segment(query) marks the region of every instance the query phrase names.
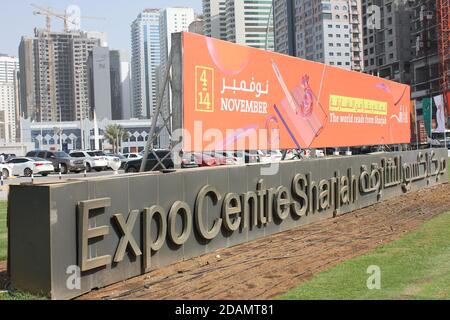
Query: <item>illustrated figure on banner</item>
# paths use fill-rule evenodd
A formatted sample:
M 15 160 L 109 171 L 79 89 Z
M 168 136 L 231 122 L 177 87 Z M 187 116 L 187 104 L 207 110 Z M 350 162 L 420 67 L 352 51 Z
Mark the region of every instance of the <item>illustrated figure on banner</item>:
M 437 109 L 436 114 L 437 127 L 435 131 L 441 133 L 445 132 L 445 118 L 444 103 L 442 94 L 434 97 L 434 101 L 436 105 Z

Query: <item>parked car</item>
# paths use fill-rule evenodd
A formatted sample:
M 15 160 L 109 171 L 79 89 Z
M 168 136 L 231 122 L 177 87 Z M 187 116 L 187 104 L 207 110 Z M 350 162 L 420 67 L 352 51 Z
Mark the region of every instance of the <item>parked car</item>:
M 195 161 L 198 166 L 202 167 L 217 166 L 221 164 L 213 152 L 196 152 L 194 153 Z
M 215 155 L 218 159 L 221 165 L 237 165 L 244 164 L 245 162 L 244 155 L 242 151 L 217 151 L 219 152 L 215 152 Z
M 102 156 L 98 156 L 92 151 L 84 151 L 80 150 L 78 151 L 74 151 L 70 152 L 70 156 L 84 161 L 85 166 L 87 172 L 92 172 L 90 171 L 95 170 L 99 172 L 106 169 L 108 166 L 108 162 L 106 158 Z
M 274 162 L 278 162 L 282 160 L 282 155 L 281 151 L 277 150 L 258 150 L 258 154 L 260 159 L 260 162 L 265 163 Z
M 43 176 L 46 176 L 51 173 L 54 172 L 54 168 L 52 162 L 46 160 L 41 158 L 33 157 L 18 157 L 11 159 L 7 162 L 11 167 L 11 171 L 12 175 L 17 176 L 21 176 L 30 177 L 34 174 L 39 174 Z
M 138 160 L 143 158 L 143 154 L 139 153 L 126 153 L 122 155 L 128 160 Z
M 107 168 L 113 169 L 113 171 L 116 166 L 117 163 L 118 167 L 120 167 L 120 166 L 119 162 L 121 162 L 119 158 L 119 157 L 116 156 L 111 154 L 105 154 L 104 151 L 87 151 L 89 155 L 93 156 L 94 157 L 102 157 L 106 159 L 107 161 Z
M 195 154 L 190 152 L 184 152 L 182 156 L 181 157 L 181 167 L 184 168 L 191 168 L 198 167 L 199 165 L 196 160 Z
M 321 157 L 325 157 L 325 154 L 323 149 L 316 149 L 316 157 L 321 158 Z
M 312 154 L 312 150 L 314 150 L 314 149 L 305 149 L 304 152 L 304 158 L 308 159 L 313 158 L 320 158 L 325 157 L 325 155 L 324 150 L 320 149 L 316 149 L 315 148 L 315 157 L 313 152 Z
M 432 134 L 432 140 L 435 141 L 439 141 L 439 145 L 438 146 L 436 142 L 435 144 L 439 147 L 445 147 L 450 148 L 450 130 L 446 128 L 445 132 L 437 132 L 433 131 Z
M 152 150 L 155 152 L 150 152 L 145 166 L 145 171 L 155 171 L 165 169 L 163 168 L 170 169 L 174 169 L 174 164 L 169 150 Z M 130 173 L 135 172 L 139 172 L 141 167 L 142 159 L 137 159 L 135 160 L 129 160 L 125 165 L 125 172 Z M 164 168 L 158 161 L 156 156 L 161 160 L 164 166 Z
M 305 157 L 305 150 L 303 149 L 288 149 L 286 153 L 285 160 L 295 160 L 304 159 Z
M 53 163 L 55 173 L 61 171 L 62 174 L 66 174 L 69 172 L 74 172 L 78 173 L 84 170 L 85 166 L 84 161 L 70 156 L 66 153 L 62 151 L 58 151 L 54 152 L 52 151 L 35 150 L 27 153 L 25 157 L 36 157 L 44 159 Z
M 245 150 L 244 153 L 244 159 L 246 164 L 252 163 L 256 163 L 260 162 L 260 158 L 257 151 L 251 150 Z
M 2 159 L 0 156 L 1 163 L 5 163 L 9 160 L 16 157 L 16 155 L 14 154 L 7 154 L 3 153 L 0 155 L 4 157 Z
M 10 165 L 6 164 L 0 164 L 0 172 L 3 179 L 8 179 L 12 174 L 12 169 Z

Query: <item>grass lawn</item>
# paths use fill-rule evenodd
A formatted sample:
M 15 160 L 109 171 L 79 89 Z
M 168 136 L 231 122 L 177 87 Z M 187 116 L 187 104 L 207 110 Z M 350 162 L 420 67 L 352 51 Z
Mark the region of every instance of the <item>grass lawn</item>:
M 278 299 L 450 299 L 450 211 L 432 219 L 424 224 L 419 230 L 409 233 L 398 240 L 382 246 L 367 254 L 344 262 L 315 276 L 309 281 L 292 290 Z M 380 289 L 367 289 L 367 280 L 372 274 L 367 273 L 368 266 L 378 265 L 381 274 Z
M 450 166 L 449 161 L 450 163 L 450 156 L 448 159 L 447 170 L 447 172 L 450 179 Z
M 43 297 L 36 296 L 26 293 L 19 292 L 11 293 L 13 292 L 10 292 L 6 293 L 0 293 L 0 301 L 3 300 L 47 300 L 47 298 Z

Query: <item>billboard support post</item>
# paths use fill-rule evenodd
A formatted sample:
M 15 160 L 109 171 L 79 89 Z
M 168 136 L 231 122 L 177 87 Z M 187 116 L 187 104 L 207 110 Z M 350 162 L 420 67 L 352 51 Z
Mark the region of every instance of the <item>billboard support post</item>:
M 169 119 L 165 119 L 161 113 L 161 108 L 163 100 L 167 85 L 171 82 L 170 79 L 170 72 L 172 64 L 172 50 L 169 54 L 168 64 L 166 70 L 163 85 L 162 91 L 159 93 L 156 108 L 154 112 L 152 117 L 152 121 L 148 138 L 146 143 L 144 155 L 141 163 L 140 172 L 144 172 L 150 150 L 153 154 L 153 143 L 158 137 L 161 131 L 160 129 L 157 133 L 156 130 L 158 122 L 158 118 L 160 114 L 163 119 L 164 125 L 161 127 L 167 126 L 167 120 Z M 162 167 L 166 169 L 163 163 L 163 159 L 159 159 L 155 154 L 157 160 Z M 170 129 L 169 132 L 170 135 Z
M 141 163 L 140 172 L 146 171 L 146 164 L 150 151 L 154 156 L 156 160 L 156 164 L 149 170 L 152 171 L 159 166 L 165 169 L 169 169 L 164 165 L 164 161 L 172 154 L 174 147 L 179 141 L 174 141 L 173 130 L 181 128 L 182 118 L 182 96 L 183 92 L 182 73 L 182 42 L 181 33 L 173 33 L 172 40 L 171 49 L 169 53 L 168 62 L 163 83 L 163 87 L 157 98 L 157 104 L 152 117 L 152 121 L 148 138 L 146 144 L 143 158 Z M 168 148 L 170 152 L 161 158 L 154 152 L 154 143 L 160 136 L 166 127 L 170 140 L 170 144 Z M 167 115 L 164 114 L 163 105 L 164 97 L 166 93 L 166 87 L 170 91 L 170 95 Z M 163 121 L 158 121 L 160 116 Z

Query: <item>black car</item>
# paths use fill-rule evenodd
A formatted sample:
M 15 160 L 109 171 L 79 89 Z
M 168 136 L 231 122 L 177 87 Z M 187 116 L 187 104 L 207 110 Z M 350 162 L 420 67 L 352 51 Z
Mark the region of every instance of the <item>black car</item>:
M 257 151 L 253 150 L 245 150 L 244 152 L 244 156 L 245 162 L 246 164 L 251 163 L 258 163 L 260 162 L 260 158 Z
M 169 150 L 153 150 L 153 152 L 149 152 L 147 162 L 145 167 L 145 171 L 157 171 L 165 169 L 174 169 L 174 164 Z M 130 160 L 124 165 L 125 172 L 130 173 L 135 172 L 139 172 L 141 167 L 142 159 L 138 159 L 136 160 Z M 164 168 L 161 164 L 157 159 L 157 157 L 160 159 L 164 166 Z

